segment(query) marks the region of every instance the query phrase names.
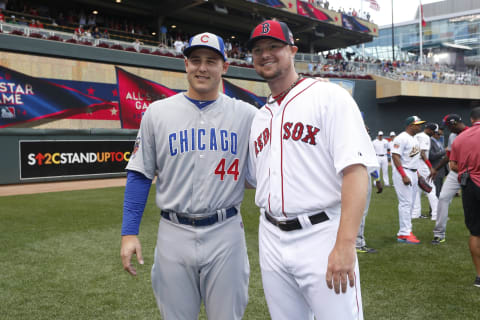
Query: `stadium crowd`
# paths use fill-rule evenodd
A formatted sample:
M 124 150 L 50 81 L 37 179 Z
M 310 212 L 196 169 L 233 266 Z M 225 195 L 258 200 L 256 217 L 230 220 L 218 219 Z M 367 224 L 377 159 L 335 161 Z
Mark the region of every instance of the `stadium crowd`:
M 164 24 L 160 28 L 160 33 L 158 37 L 153 36 L 154 29 L 135 19 L 111 15 L 93 14 L 86 14 L 84 9 L 76 9 L 71 6 L 51 6 L 44 4 L 37 5 L 28 1 L 14 0 L 1 0 L 0 5 L 0 25 L 2 22 L 29 28 L 28 35 L 20 29 L 12 29 L 10 33 L 20 35 L 27 35 L 32 37 L 90 45 L 106 48 L 174 57 L 183 57 L 182 52 L 190 35 L 179 28 L 167 28 Z M 360 79 L 371 79 L 370 74 L 382 75 L 397 80 L 432 82 L 454 84 L 480 85 L 480 68 L 474 67 L 462 72 L 456 72 L 451 66 L 441 65 L 437 63 L 428 63 L 421 65 L 416 61 L 392 60 L 382 60 L 370 57 L 363 57 L 354 53 L 344 51 L 344 55 L 339 51 L 319 54 L 320 59 L 319 63 L 309 62 L 305 70 L 298 70 L 304 75 L 328 77 L 342 77 Z M 226 39 L 225 44 L 228 57 L 232 59 L 232 65 L 244 67 L 252 67 L 252 55 L 237 39 Z M 56 35 L 50 36 L 38 31 L 43 29 L 66 31 L 72 32 L 72 37 L 67 39 Z M 346 10 L 340 7 L 338 11 L 345 14 L 370 20 L 368 15 L 361 15 L 354 9 Z M 314 1 L 313 5 L 330 10 L 333 9 L 327 0 L 323 1 Z M 119 40 L 114 43 L 104 40 Z M 0 33 L 4 29 L 0 27 Z

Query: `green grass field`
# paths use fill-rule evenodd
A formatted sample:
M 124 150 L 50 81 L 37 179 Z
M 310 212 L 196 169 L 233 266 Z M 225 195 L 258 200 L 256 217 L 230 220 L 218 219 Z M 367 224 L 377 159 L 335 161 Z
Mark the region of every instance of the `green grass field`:
M 0 319 L 160 319 L 150 284 L 150 273 L 159 217 L 152 191 L 143 220 L 140 233 L 146 265 L 139 267 L 139 275 L 134 278 L 123 271 L 119 255 L 122 212 L 123 187 L 94 190 L 0 197 Z M 381 195 L 374 194 L 366 226 L 367 244 L 379 250 L 378 254 L 359 255 L 365 319 L 478 319 L 478 309 L 480 305 L 480 289 L 473 286 L 475 274 L 467 244 L 468 232 L 464 225 L 461 198 L 455 198 L 450 207 L 450 218 L 447 229 L 447 242 L 436 247 L 430 244 L 434 222 L 426 219 L 414 220 L 414 232 L 422 242 L 419 246 L 397 243 L 395 237 L 398 227 L 397 201 L 393 188 L 387 188 Z M 250 190 L 246 194 L 242 209 L 251 266 L 250 297 L 244 319 L 269 319 L 259 273 L 257 236 L 258 212 L 253 201 L 254 192 Z M 427 201 L 423 198 L 423 213 L 428 209 Z M 200 319 L 206 319 L 203 311 Z

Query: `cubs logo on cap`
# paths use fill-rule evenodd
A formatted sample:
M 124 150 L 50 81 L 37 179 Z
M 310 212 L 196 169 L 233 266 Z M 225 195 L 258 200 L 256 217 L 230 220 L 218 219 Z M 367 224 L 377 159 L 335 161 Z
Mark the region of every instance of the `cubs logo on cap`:
M 204 48 L 212 49 L 213 50 L 222 56 L 223 60 L 226 61 L 227 59 L 225 52 L 225 47 L 223 39 L 221 37 L 211 33 L 206 32 L 204 33 L 198 34 L 190 38 L 187 46 L 184 50 L 183 53 L 187 58 L 194 49 L 203 47 Z
M 274 20 L 266 20 L 255 27 L 250 36 L 250 38 L 247 43 L 247 47 L 250 51 L 252 49 L 255 42 L 256 41 L 263 38 L 269 38 L 277 40 L 289 45 L 294 45 L 293 35 L 286 23 Z

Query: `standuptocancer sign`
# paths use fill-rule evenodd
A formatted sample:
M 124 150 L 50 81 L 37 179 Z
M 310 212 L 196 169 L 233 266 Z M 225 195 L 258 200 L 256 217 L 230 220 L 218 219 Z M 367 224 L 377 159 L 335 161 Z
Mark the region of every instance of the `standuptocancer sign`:
M 20 160 L 20 180 L 40 178 L 51 178 L 81 176 L 103 175 L 124 173 L 132 151 L 134 147 L 135 140 L 43 140 L 19 140 Z

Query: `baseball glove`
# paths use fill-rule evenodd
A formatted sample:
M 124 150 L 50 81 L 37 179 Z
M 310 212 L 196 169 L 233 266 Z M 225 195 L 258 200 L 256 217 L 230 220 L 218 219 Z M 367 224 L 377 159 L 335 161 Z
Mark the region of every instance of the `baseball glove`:
M 430 193 L 432 189 L 432 188 L 425 179 L 424 177 L 420 176 L 418 178 L 418 184 L 421 189 L 427 193 Z

